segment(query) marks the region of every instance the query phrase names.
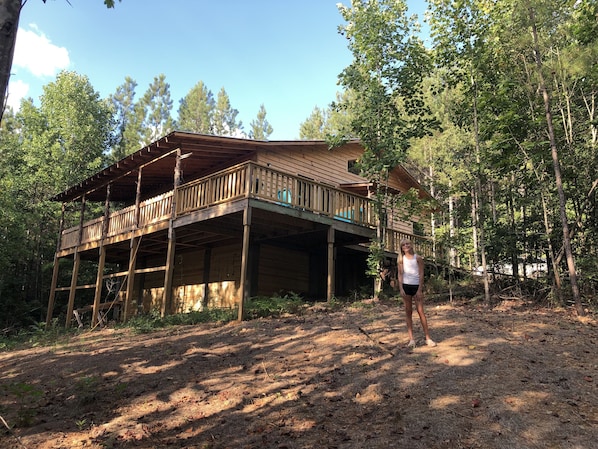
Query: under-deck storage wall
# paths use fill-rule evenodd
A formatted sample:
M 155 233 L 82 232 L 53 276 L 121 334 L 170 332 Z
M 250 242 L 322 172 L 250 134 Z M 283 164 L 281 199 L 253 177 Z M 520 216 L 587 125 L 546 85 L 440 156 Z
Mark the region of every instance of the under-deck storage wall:
M 309 253 L 268 245 L 261 245 L 260 250 L 258 284 L 258 295 L 271 296 L 277 294 L 292 292 L 299 294 L 307 294 L 310 288 L 309 279 Z
M 235 307 L 239 299 L 239 285 L 241 258 L 241 248 L 237 245 L 176 253 L 173 277 L 173 313 L 182 313 L 200 310 L 205 307 L 211 308 L 218 307 Z M 163 298 L 164 272 L 160 271 L 136 276 L 137 287 L 136 291 L 141 290 L 142 312 L 148 312 L 155 309 L 160 309 Z M 146 261 L 147 266 L 157 266 L 164 263 L 163 259 L 154 258 Z M 206 251 L 209 251 L 209 274 L 205 269 Z

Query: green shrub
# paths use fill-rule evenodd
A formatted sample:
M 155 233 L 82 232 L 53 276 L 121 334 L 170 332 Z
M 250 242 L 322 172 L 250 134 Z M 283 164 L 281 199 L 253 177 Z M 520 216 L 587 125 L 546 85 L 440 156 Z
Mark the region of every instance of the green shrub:
M 293 292 L 288 292 L 284 296 L 262 297 L 254 297 L 250 299 L 247 305 L 245 314 L 247 319 L 253 319 L 262 317 L 279 316 L 286 314 L 295 314 L 299 312 L 305 304 L 305 301 L 297 294 Z

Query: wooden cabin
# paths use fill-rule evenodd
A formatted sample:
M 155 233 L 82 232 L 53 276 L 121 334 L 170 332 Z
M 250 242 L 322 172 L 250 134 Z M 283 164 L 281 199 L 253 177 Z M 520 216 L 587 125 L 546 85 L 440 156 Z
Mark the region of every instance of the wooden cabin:
M 124 320 L 140 312 L 159 311 L 162 315 L 199 310 L 208 307 L 239 307 L 239 318 L 243 318 L 243 303 L 250 297 L 294 292 L 314 301 L 344 296 L 374 283 L 365 275 L 368 242 L 376 235 L 377 223 L 371 199 L 372 186 L 351 168 L 364 151 L 357 139 L 331 150 L 324 141 L 261 141 L 178 132 L 173 132 L 66 190 L 52 198 L 63 203 L 63 217 L 55 256 L 47 319 L 48 326 L 57 310 L 66 315 L 66 327 L 85 310 L 92 312 L 92 325 L 96 325 L 102 310 L 119 306 L 120 318 Z M 413 222 L 400 221 L 399 214 L 390 211 L 387 222 L 386 251 L 397 253 L 399 240 L 405 236 L 413 238 L 420 254 L 430 255 L 430 241 L 413 233 Z M 398 167 L 391 174 L 388 187 L 397 193 L 417 188 L 421 197 L 430 197 L 404 168 Z

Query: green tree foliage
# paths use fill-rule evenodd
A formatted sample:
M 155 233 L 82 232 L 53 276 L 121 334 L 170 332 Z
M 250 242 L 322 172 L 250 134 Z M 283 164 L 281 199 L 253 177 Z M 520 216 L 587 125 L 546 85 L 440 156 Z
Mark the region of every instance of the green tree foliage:
M 31 141 L 24 141 L 26 151 L 31 149 L 31 157 L 45 159 L 34 165 L 36 169 L 48 171 L 48 179 L 54 181 L 49 187 L 54 190 L 47 193 L 56 193 L 72 185 L 102 168 L 106 165 L 106 151 L 110 142 L 112 112 L 108 101 L 102 100 L 89 82 L 88 78 L 72 72 L 63 71 L 57 76 L 56 81 L 44 87 L 39 110 L 44 129 L 39 135 L 29 136 Z
M 353 63 L 338 76 L 340 84 L 354 92 L 354 97 L 348 105 L 351 112 L 351 126 L 353 133 L 361 138 L 366 150 L 361 163 L 364 174 L 373 182 L 380 182 L 382 176 L 401 162 L 412 138 L 425 135 L 433 123 L 423 99 L 422 81 L 430 69 L 430 58 L 421 40 L 415 37 L 414 32 L 417 28 L 415 21 L 406 17 L 407 8 L 404 1 L 384 0 L 362 0 L 352 2 L 352 8 L 339 5 L 340 12 L 347 24 L 339 29 L 348 40 L 348 45 L 353 55 Z
M 215 101 L 212 93 L 205 85 L 202 81 L 199 81 L 187 94 L 180 102 L 177 121 L 178 127 L 181 131 L 185 131 L 206 134 L 210 134 L 213 132 L 212 125 L 215 106 Z
M 308 118 L 300 124 L 300 139 L 307 140 L 320 140 L 325 139 L 326 135 L 325 131 L 326 119 L 326 111 L 316 106 Z
M 201 80 L 194 86 L 180 102 L 178 113 L 177 126 L 179 130 L 184 131 L 225 136 L 238 136 L 242 134 L 242 122 L 237 120 L 239 111 L 231 106 L 230 99 L 224 88 L 221 88 L 215 100 L 213 93 Z
M 230 101 L 229 97 L 224 88 L 221 88 L 217 96 L 213 117 L 213 124 L 212 126 L 214 134 L 220 136 L 238 136 L 242 130 L 242 122 L 237 120 L 238 110 L 231 107 Z
M 26 239 L 26 214 L 27 208 L 22 207 L 27 198 L 23 191 L 19 174 L 22 164 L 22 157 L 20 153 L 19 132 L 19 126 L 10 107 L 3 116 L 0 132 L 0 311 L 0 328 L 6 332 L 21 324 L 29 314 L 29 307 L 34 308 L 40 304 L 32 305 L 27 304 L 23 289 L 25 285 L 24 273 L 28 264 L 23 250 Z
M 431 0 L 430 5 L 431 24 L 437 68 L 437 95 L 426 100 L 436 112 L 446 110 L 442 134 L 415 144 L 417 164 L 430 175 L 430 180 L 440 192 L 453 190 L 453 224 L 474 233 L 456 231 L 456 235 L 468 236 L 471 242 L 477 241 L 476 230 L 485 234 L 485 249 L 490 267 L 519 266 L 521 271 L 533 261 L 544 259 L 552 269 L 558 297 L 560 277 L 568 270 L 567 278 L 574 280 L 566 263 L 566 235 L 571 235 L 573 252 L 586 276 L 596 268 L 594 253 L 595 218 L 596 129 L 593 108 L 596 92 L 596 50 L 591 31 L 596 25 L 596 1 L 518 0 L 490 1 L 486 2 Z M 470 135 L 468 148 L 453 142 L 455 154 L 448 167 L 443 157 L 447 135 L 457 129 Z M 472 265 L 469 239 L 454 240 L 461 258 L 456 262 Z M 559 217 L 566 211 L 566 222 L 572 225 L 569 232 L 559 232 L 565 228 Z M 470 215 L 475 208 L 482 218 L 476 227 Z M 555 160 L 561 168 L 561 181 L 553 168 Z M 439 110 L 436 100 L 446 98 Z
M 415 37 L 414 32 L 417 28 L 415 21 L 406 17 L 407 8 L 404 1 L 386 0 L 355 0 L 350 8 L 339 4 L 340 12 L 347 24 L 338 29 L 348 40 L 348 46 L 353 55 L 353 62 L 339 76 L 339 83 L 354 94 L 345 105 L 349 112 L 351 133 L 360 138 L 366 150 L 359 163 L 363 175 L 377 187 L 375 209 L 381 219 L 376 241 L 372 243 L 369 264 L 371 275 L 377 274 L 383 255 L 384 229 L 381 222 L 390 199 L 385 187 L 390 171 L 403 161 L 412 138 L 424 136 L 434 122 L 423 99 L 422 81 L 430 69 L 430 58 L 421 40 Z
M 39 320 L 47 298 L 52 257 L 55 249 L 61 206 L 48 200 L 52 196 L 104 167 L 111 134 L 111 108 L 108 101 L 100 99 L 99 95 L 91 86 L 87 78 L 72 72 L 61 72 L 54 81 L 44 87 L 39 109 L 30 99 L 22 102 L 19 112 L 4 119 L 0 128 L 1 174 L 0 204 L 3 208 L 0 223 L 0 269 L 0 295 L 4 311 L 12 311 L 1 325 L 8 327 Z
M 341 93 L 336 93 L 336 100 L 329 105 L 326 109 L 322 109 L 316 106 L 308 118 L 300 124 L 300 139 L 318 139 L 323 140 L 346 139 L 354 137 L 351 127 L 350 103 L 353 97 L 351 90 L 346 90 Z
M 266 118 L 266 110 L 264 104 L 261 104 L 259 110 L 255 119 L 251 121 L 250 125 L 251 129 L 249 133 L 249 138 L 257 140 L 268 140 L 268 137 L 273 133 L 273 128 Z
M 117 87 L 116 92 L 109 97 L 112 104 L 114 117 L 114 130 L 111 159 L 117 161 L 137 150 L 141 147 L 138 137 L 141 133 L 141 125 L 135 106 L 135 90 L 137 86 L 137 82 L 130 77 L 126 77 L 124 82 L 121 86 Z
M 147 145 L 174 130 L 174 123 L 171 114 L 173 103 L 170 96 L 170 85 L 166 82 L 164 73 L 156 76 L 141 99 L 138 105 L 137 115 L 143 110 L 143 123 L 142 127 L 143 137 L 143 144 Z

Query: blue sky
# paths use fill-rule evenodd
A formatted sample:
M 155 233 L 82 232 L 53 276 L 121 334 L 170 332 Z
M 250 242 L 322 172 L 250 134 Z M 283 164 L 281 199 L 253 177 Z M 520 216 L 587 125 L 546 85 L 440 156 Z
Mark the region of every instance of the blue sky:
M 173 104 L 172 116 L 176 119 L 179 102 L 197 82 L 202 81 L 216 95 L 223 86 L 247 132 L 261 105 L 265 106 L 268 120 L 274 129 L 271 140 L 298 139 L 300 125 L 310 114 L 315 106 L 325 108 L 335 97 L 340 88 L 337 84 L 337 76 L 352 60 L 344 38 L 336 30 L 344 22 L 336 6 L 338 0 L 218 0 L 124 0 L 108 10 L 101 0 L 37 0 L 28 0 L 22 10 L 9 90 L 9 104 L 15 107 L 22 97 L 31 97 L 38 105 L 43 86 L 54 80 L 60 70 L 70 70 L 86 76 L 101 97 L 108 97 L 129 76 L 137 82 L 136 95 L 140 98 L 157 75 L 164 74 L 169 85 Z M 421 23 L 426 4 L 424 0 L 409 0 L 409 11 L 418 15 Z M 340 2 L 349 6 L 350 0 Z

